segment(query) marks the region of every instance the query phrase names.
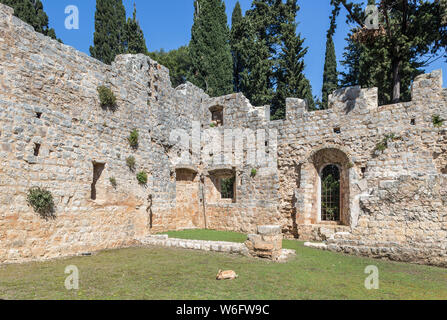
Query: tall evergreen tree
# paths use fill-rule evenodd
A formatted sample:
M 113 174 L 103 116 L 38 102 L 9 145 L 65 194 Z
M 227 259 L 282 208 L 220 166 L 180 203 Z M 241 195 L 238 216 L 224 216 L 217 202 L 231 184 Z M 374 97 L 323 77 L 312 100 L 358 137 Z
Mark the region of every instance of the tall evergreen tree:
M 227 18 L 225 10 L 225 3 L 221 0 L 196 0 L 194 3 L 195 9 L 194 18 L 194 22 L 191 33 L 191 41 L 189 47 L 191 58 L 191 73 L 189 78 L 191 82 L 202 88 L 211 96 L 218 96 L 228 94 L 233 92 L 233 65 L 230 44 L 230 32 L 227 23 Z
M 269 14 L 268 5 L 264 6 L 264 3 L 256 3 L 254 2 L 251 9 L 247 11 L 242 24 L 242 39 L 240 43 L 239 51 L 241 55 L 244 67 L 243 71 L 240 74 L 240 82 L 241 90 L 248 99 L 255 105 L 264 105 L 271 104 L 274 94 L 274 88 L 272 83 L 273 61 L 271 58 L 271 53 L 265 30 L 263 30 L 262 17 L 268 18 L 267 14 Z M 264 7 L 261 10 L 260 6 Z
M 44 10 L 42 2 L 39 0 L 0 0 L 0 3 L 2 3 L 13 8 L 14 10 L 14 15 L 25 22 L 31 25 L 35 30 L 37 32 L 41 33 L 54 39 L 56 39 L 56 35 L 54 29 L 48 26 L 49 22 L 48 17 Z
M 232 14 L 232 23 L 230 39 L 230 43 L 233 60 L 233 83 L 235 92 L 242 92 L 241 74 L 245 68 L 244 64 L 243 55 L 241 51 L 241 47 L 244 36 L 245 36 L 244 19 L 239 1 L 238 0 Z
M 126 15 L 124 6 L 121 0 L 97 0 L 96 4 L 95 21 L 94 46 L 90 47 L 91 56 L 107 64 L 111 64 L 117 55 L 125 53 L 126 49 Z
M 134 9 L 132 18 L 128 18 L 126 26 L 126 45 L 127 49 L 126 52 L 132 54 L 140 54 L 138 53 L 146 54 L 148 53 L 147 49 L 146 42 L 143 32 L 136 18 L 136 6 L 134 2 Z
M 335 50 L 335 46 L 333 40 L 333 36 L 335 32 L 336 28 L 336 18 L 339 9 L 335 8 L 332 14 L 331 19 L 330 25 L 329 29 L 327 33 L 326 48 L 324 70 L 323 76 L 322 97 L 322 102 L 321 109 L 328 109 L 328 98 L 331 93 L 338 88 L 338 80 L 337 63 Z
M 280 0 L 254 0 L 251 9 L 247 11 L 245 18 L 245 33 L 242 50 L 245 69 L 242 73 L 242 92 L 256 105 L 262 105 L 271 104 L 273 119 L 283 118 L 285 114 L 285 98 L 294 97 L 305 99 L 312 110 L 314 103 L 310 83 L 305 77 L 303 72 L 305 67 L 303 59 L 307 51 L 303 46 L 304 39 L 296 32 L 297 27 L 296 18 L 299 8 L 296 0 L 288 0 L 284 3 Z
M 310 83 L 306 78 L 304 74 L 304 57 L 309 49 L 303 47 L 304 41 L 299 34 L 296 34 L 297 26 L 296 19 L 299 8 L 296 0 L 287 0 L 286 3 L 281 3 L 279 9 L 279 22 L 277 32 L 279 33 L 278 38 L 281 48 L 278 54 L 278 67 L 275 74 L 276 80 L 276 92 L 272 104 L 272 113 L 275 119 L 281 119 L 285 117 L 285 102 L 286 98 L 301 98 L 306 100 L 309 109 L 314 109 L 314 102 Z
M 332 35 L 328 35 L 326 44 L 326 48 L 324 70 L 323 76 L 322 99 L 322 109 L 328 109 L 328 98 L 330 94 L 338 88 L 338 80 L 337 65 L 335 49 Z

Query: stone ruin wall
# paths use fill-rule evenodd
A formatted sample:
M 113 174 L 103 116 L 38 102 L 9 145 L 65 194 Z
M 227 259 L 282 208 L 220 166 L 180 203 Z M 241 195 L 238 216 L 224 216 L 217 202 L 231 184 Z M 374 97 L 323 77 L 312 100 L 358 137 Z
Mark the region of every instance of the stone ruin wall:
M 280 134 L 279 150 L 280 192 L 281 196 L 280 211 L 286 222 L 283 226 L 286 232 L 301 239 L 315 241 L 326 241 L 327 249 L 361 255 L 447 266 L 447 182 L 445 173 L 447 168 L 447 137 L 446 122 L 439 129 L 433 126 L 432 115 L 438 115 L 447 120 L 447 90 L 442 88 L 442 74 L 440 70 L 416 78 L 413 84 L 411 102 L 382 106 L 377 106 L 377 89 L 346 88 L 336 91 L 330 98 L 331 109 L 313 112 L 306 111 L 303 100 L 289 99 L 287 109 L 287 119 L 278 126 Z M 347 182 L 342 190 L 343 205 L 347 210 L 342 213 L 342 224 L 330 224 L 319 221 L 318 170 L 326 164 L 338 164 L 346 177 Z M 376 146 L 388 134 L 395 135 L 383 152 L 376 150 Z
M 217 104 L 238 106 L 244 115 L 235 122 L 245 118 L 255 127 L 266 120 L 240 95 L 211 99 L 201 90 L 189 83 L 175 89 L 171 86 L 168 69 L 142 55 L 120 55 L 110 67 L 74 49 L 35 32 L 31 27 L 14 16 L 11 8 L 0 4 L 0 263 L 19 262 L 44 259 L 136 244 L 145 235 L 162 231 L 205 227 L 205 218 L 207 227 L 229 230 L 254 231 L 259 221 L 266 224 L 274 221 L 276 205 L 262 206 L 271 197 L 255 190 L 256 182 L 237 185 L 238 203 L 213 203 L 204 199 L 211 168 L 206 168 L 198 161 L 187 166 L 194 168 L 193 203 L 192 208 L 184 207 L 184 200 L 191 198 L 191 193 L 182 194 L 182 182 L 176 183 L 182 176 L 182 168 L 176 168 L 170 159 L 177 150 L 169 138 L 173 128 L 182 128 L 190 132 L 192 121 L 200 121 L 204 127 L 210 124 L 209 106 Z M 28 189 L 35 186 L 41 186 L 51 191 L 55 199 L 55 219 L 43 220 L 27 205 L 26 196 Z M 97 91 L 99 85 L 108 85 L 117 97 L 117 110 L 101 109 Z M 94 164 L 103 164 L 104 168 L 96 185 L 96 200 L 91 199 Z M 133 151 L 126 139 L 133 129 L 139 129 L 139 148 Z M 149 177 L 147 186 L 139 186 L 135 173 L 144 170 Z M 137 162 L 136 172 L 130 171 L 125 164 L 127 156 L 134 156 Z M 238 168 L 239 182 L 247 178 L 242 176 L 244 168 Z M 40 145 L 38 157 L 33 155 L 36 144 Z M 117 182 L 116 190 L 109 181 L 113 176 Z M 256 181 L 266 180 L 261 173 Z M 237 113 L 226 110 L 228 115 Z M 258 209 L 257 196 L 261 202 Z
M 443 89 L 440 71 L 422 76 L 414 81 L 412 102 L 386 106 L 377 106 L 377 89 L 348 88 L 337 91 L 330 98 L 331 110 L 308 112 L 302 99 L 288 99 L 286 120 L 270 121 L 269 107 L 255 107 L 240 93 L 212 99 L 190 82 L 172 89 L 167 69 L 142 55 L 122 55 L 110 66 L 33 31 L 31 27 L 13 16 L 10 7 L 0 6 L 0 263 L 45 259 L 137 244 L 147 235 L 162 231 L 192 228 L 206 228 L 253 233 L 258 225 L 278 224 L 287 237 L 325 242 L 328 250 L 446 266 L 447 225 L 446 200 L 447 147 L 445 126 L 434 129 L 431 118 L 435 113 L 447 120 L 447 92 Z M 192 120 L 201 122 L 202 148 L 211 119 L 210 109 L 218 106 L 223 109 L 224 130 L 233 128 L 271 131 L 277 129 L 279 146 L 274 145 L 268 132 L 265 141 L 270 154 L 277 154 L 278 168 L 259 168 L 257 175 L 252 178 L 250 165 L 223 167 L 218 164 L 209 165 L 194 157 L 190 163 L 172 165 L 172 158 L 180 152 L 169 136 L 174 128 L 191 131 Z M 330 224 L 319 221 L 319 170 L 327 163 L 336 163 L 342 170 L 343 207 L 341 224 Z M 56 203 L 55 219 L 43 220 L 26 204 L 26 191 L 33 186 L 43 186 L 52 192 Z M 218 200 L 214 186 L 215 172 L 230 171 L 236 175 L 236 201 Z M 117 111 L 100 108 L 97 86 L 108 84 L 117 97 Z M 143 170 L 149 174 L 148 186 L 140 186 L 126 165 L 126 158 L 132 154 L 137 160 L 137 172 Z M 94 163 L 104 164 L 104 170 L 96 185 L 97 200 L 90 200 Z M 396 137 L 383 152 L 375 151 L 376 144 L 388 133 L 395 133 Z M 126 139 L 135 127 L 140 133 L 138 150 L 131 149 Z M 38 157 L 32 155 L 35 143 L 41 145 Z M 109 177 L 117 179 L 117 189 L 110 186 Z M 244 154 L 250 145 L 245 143 Z

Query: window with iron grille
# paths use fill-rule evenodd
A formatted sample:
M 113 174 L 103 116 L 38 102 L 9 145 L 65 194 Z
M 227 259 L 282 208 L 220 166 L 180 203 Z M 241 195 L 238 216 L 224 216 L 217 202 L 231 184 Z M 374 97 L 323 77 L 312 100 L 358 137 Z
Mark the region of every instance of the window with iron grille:
M 321 176 L 321 221 L 340 221 L 340 172 L 337 166 L 333 165 L 327 165 L 323 170 Z

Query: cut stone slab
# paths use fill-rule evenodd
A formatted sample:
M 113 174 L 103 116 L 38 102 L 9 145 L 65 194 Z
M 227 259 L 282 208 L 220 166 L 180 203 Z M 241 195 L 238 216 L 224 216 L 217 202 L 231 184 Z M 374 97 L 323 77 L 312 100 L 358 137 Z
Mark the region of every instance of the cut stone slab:
M 323 243 L 319 243 L 305 242 L 304 245 L 305 247 L 314 248 L 316 249 L 327 250 L 328 247 L 327 244 Z
M 277 235 L 281 234 L 281 227 L 276 225 L 265 225 L 263 226 L 259 226 L 257 227 L 257 231 L 259 235 Z

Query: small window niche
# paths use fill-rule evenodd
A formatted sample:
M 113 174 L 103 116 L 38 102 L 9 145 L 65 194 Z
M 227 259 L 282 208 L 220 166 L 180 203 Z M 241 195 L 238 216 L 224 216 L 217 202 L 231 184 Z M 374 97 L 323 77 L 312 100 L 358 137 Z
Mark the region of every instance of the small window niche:
M 221 106 L 214 106 L 209 109 L 211 113 L 211 125 L 212 123 L 215 127 L 219 127 L 224 125 L 223 118 L 223 107 Z
M 41 148 L 41 144 L 37 143 L 35 143 L 34 146 L 33 150 L 34 156 L 37 156 L 35 157 L 39 156 L 40 148 Z
M 41 119 L 42 115 L 42 112 L 36 112 L 36 118 Z
M 98 180 L 99 180 L 105 168 L 105 164 L 103 163 L 101 163 L 93 162 L 93 180 L 91 186 L 91 200 L 96 200 L 97 198 L 97 188 L 96 188 Z
M 366 173 L 367 169 L 366 167 L 362 167 L 361 169 L 362 177 L 364 177 Z
M 337 127 L 338 128 L 334 128 L 334 133 L 339 134 L 341 133 L 341 128 Z
M 414 119 L 411 119 L 410 124 L 413 126 L 417 125 L 416 124 L 416 119 L 412 118 Z

